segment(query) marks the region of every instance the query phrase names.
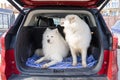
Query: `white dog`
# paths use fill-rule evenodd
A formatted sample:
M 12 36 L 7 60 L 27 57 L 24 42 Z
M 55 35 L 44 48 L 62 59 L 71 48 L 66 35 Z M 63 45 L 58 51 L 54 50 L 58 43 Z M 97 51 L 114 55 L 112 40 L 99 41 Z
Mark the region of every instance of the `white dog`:
M 77 65 L 77 56 L 78 54 L 76 53 L 81 53 L 82 59 L 82 66 L 85 67 L 87 66 L 86 62 L 87 50 L 90 44 L 91 40 L 91 34 L 90 30 L 88 26 L 79 16 L 73 14 L 71 15 L 67 15 L 65 18 L 61 19 L 61 21 L 60 25 L 64 27 L 64 31 L 66 40 L 67 41 L 71 51 L 71 56 L 72 54 L 73 61 L 72 65 L 75 66 Z
M 69 49 L 68 45 L 64 39 L 58 31 L 58 29 L 54 29 L 52 30 L 48 28 L 47 28 L 44 33 L 43 36 L 42 44 L 42 48 L 44 56 L 36 61 L 35 62 L 35 63 L 39 63 L 43 61 L 44 60 L 51 60 L 51 62 L 47 63 L 42 66 L 42 68 L 46 68 L 57 63 L 62 61 L 64 57 L 66 57 L 68 55 Z

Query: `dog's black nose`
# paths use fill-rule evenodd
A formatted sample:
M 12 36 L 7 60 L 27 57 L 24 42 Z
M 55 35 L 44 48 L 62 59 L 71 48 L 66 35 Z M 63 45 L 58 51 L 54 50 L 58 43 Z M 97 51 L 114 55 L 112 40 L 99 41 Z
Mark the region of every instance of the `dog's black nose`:
M 49 43 L 50 41 L 48 38 L 47 42 Z

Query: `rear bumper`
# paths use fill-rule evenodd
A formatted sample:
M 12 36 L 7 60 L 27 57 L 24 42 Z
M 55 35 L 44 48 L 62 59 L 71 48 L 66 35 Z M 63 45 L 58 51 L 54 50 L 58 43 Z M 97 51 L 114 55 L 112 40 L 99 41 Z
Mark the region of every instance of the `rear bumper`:
M 30 76 L 20 75 L 15 75 L 13 76 L 12 76 L 8 79 L 11 80 L 108 80 L 106 76 L 101 76 L 97 77 L 99 76 L 95 77 L 97 76 L 93 77 L 71 77 L 73 76 L 69 77 L 46 77 L 48 76 L 44 77 L 36 76 L 32 76 L 28 75 Z

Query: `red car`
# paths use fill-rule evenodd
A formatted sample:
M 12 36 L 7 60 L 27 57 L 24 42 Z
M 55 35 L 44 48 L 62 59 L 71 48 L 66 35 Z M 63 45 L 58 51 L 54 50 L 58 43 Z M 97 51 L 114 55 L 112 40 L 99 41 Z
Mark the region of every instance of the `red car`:
M 7 0 L 20 11 L 20 13 L 15 22 L 11 27 L 6 33 L 2 35 L 0 43 L 1 43 L 0 58 L 0 76 L 1 80 L 118 80 L 118 75 L 117 54 L 117 38 L 113 37 L 104 20 L 100 12 L 103 8 L 109 1 L 110 0 L 50 0 Z M 42 69 L 41 66 L 43 64 L 35 64 L 34 62 L 36 59 L 41 57 L 42 56 L 37 56 L 35 55 L 35 51 L 38 47 L 42 49 L 42 37 L 43 33 L 47 27 L 52 28 L 58 28 L 59 31 L 64 38 L 65 36 L 63 31 L 63 27 L 60 26 L 60 19 L 65 17 L 65 16 L 69 14 L 76 14 L 88 24 L 92 34 L 92 39 L 90 45 L 87 52 L 88 52 L 87 59 L 87 67 L 85 68 L 84 69 L 81 65 L 80 55 L 78 58 L 78 65 L 74 67 L 71 64 L 72 58 L 71 60 L 71 55 L 68 55 L 65 60 L 58 64 L 51 66 L 50 67 L 46 69 Z

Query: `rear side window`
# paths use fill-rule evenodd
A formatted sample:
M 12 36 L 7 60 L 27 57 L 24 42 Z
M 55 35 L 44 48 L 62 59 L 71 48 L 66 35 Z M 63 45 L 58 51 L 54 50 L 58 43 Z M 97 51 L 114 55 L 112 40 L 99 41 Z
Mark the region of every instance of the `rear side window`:
M 53 18 L 54 23 L 56 26 L 60 24 L 60 18 Z

